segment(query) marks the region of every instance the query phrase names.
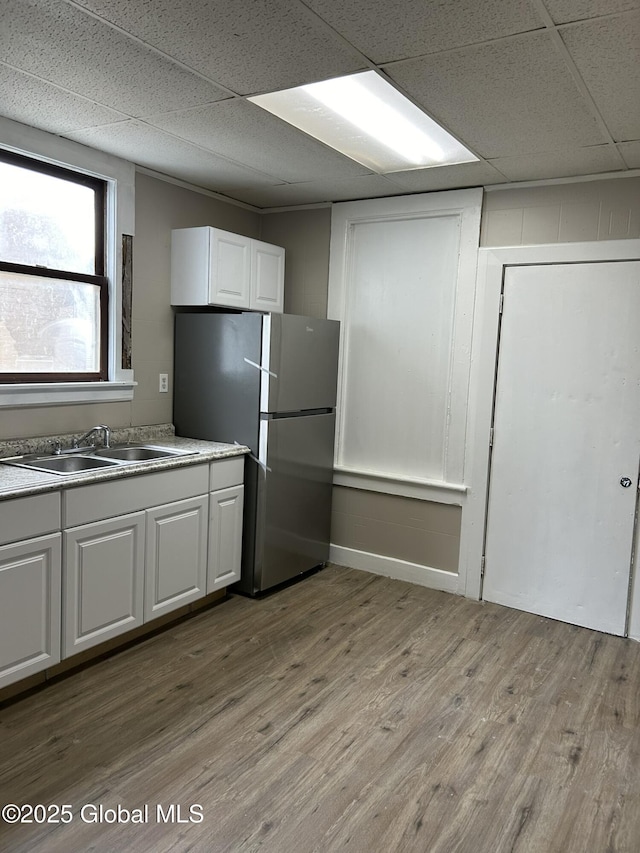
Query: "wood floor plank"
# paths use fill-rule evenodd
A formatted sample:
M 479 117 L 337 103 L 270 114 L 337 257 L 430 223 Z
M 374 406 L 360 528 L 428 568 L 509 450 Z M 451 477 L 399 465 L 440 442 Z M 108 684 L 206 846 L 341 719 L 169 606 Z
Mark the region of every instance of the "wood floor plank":
M 0 850 L 12 853 L 68 853 L 72 851 L 151 853 L 331 853 L 342 849 L 370 853 L 637 853 L 640 845 L 640 644 L 494 605 L 481 603 L 352 570 L 332 566 L 261 601 L 233 596 L 217 606 L 0 709 L 0 800 L 4 803 L 71 803 L 75 817 L 71 825 L 0 825 Z M 80 821 L 80 806 L 94 803 L 105 808 L 152 809 L 145 825 Z M 158 806 L 202 806 L 202 822 L 163 822 Z

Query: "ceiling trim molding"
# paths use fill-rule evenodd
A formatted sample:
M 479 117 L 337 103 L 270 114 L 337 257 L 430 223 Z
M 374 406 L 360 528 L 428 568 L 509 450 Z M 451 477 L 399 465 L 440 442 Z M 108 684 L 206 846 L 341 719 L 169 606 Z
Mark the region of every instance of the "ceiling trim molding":
M 640 169 L 627 169 L 623 171 L 611 172 L 577 176 L 572 176 L 543 179 L 530 181 L 512 182 L 485 186 L 484 191 L 488 193 L 508 189 L 521 189 L 534 187 L 558 185 L 576 183 L 583 183 L 595 181 L 617 179 L 636 178 L 640 177 Z
M 135 165 L 136 172 L 180 187 L 255 213 L 262 215 L 329 208 L 340 202 L 317 202 L 306 204 L 301 204 L 260 208 L 208 189 L 187 182 L 142 166 Z M 485 193 L 507 190 L 517 190 L 537 187 L 589 182 L 616 179 L 640 178 L 640 169 L 628 169 L 622 171 L 576 176 L 542 179 L 532 181 L 512 182 L 485 185 L 481 185 Z M 421 193 L 438 192 L 445 192 L 449 190 L 422 190 Z M 460 188 L 451 188 L 451 193 L 456 191 Z M 358 201 L 367 199 L 354 199 Z
M 331 208 L 335 202 L 319 202 L 277 207 L 261 208 L 245 203 L 211 190 L 184 181 L 140 165 L 135 166 L 136 173 L 140 173 L 161 181 L 175 185 L 187 190 L 201 194 L 261 215 L 275 213 L 281 213 L 316 209 Z
M 328 202 L 318 202 L 306 204 L 301 204 L 289 206 L 283 206 L 263 208 L 258 211 L 261 214 L 284 213 L 317 209 L 324 209 L 333 207 L 337 202 Z
M 217 192 L 192 184 L 181 179 L 173 177 L 146 167 L 136 164 L 135 169 L 137 173 L 141 173 L 158 180 L 178 186 L 184 189 L 204 195 L 227 203 L 234 206 L 256 213 L 263 213 L 262 209 Z

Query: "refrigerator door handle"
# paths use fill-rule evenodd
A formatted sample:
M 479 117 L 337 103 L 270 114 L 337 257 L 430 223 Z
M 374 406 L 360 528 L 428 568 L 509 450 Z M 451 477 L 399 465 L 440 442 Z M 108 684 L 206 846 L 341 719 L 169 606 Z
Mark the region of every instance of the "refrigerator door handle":
M 268 420 L 265 418 L 261 418 L 259 428 L 258 451 L 258 458 L 256 461 L 265 473 L 270 470 L 267 465 L 268 441 Z
M 260 360 L 260 368 L 261 372 L 260 379 L 260 412 L 269 412 L 270 380 L 272 377 L 277 380 L 277 374 L 271 370 L 271 315 L 267 314 L 262 316 L 262 332 Z
M 265 367 L 264 367 L 257 363 L 245 357 L 243 361 L 264 373 L 266 373 L 271 376 L 277 379 L 277 374 Z

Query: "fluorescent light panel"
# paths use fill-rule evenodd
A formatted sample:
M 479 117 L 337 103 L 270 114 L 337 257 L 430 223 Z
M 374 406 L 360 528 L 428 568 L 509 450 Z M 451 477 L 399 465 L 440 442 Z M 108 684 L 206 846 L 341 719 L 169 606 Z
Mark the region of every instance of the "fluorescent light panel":
M 373 70 L 357 74 L 248 98 L 252 102 L 377 173 L 385 173 L 475 161 L 479 159 Z

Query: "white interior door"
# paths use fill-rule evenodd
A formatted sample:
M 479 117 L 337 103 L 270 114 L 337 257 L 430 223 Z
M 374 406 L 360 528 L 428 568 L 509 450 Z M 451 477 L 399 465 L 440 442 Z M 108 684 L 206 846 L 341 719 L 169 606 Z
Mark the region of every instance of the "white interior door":
M 640 262 L 536 265 L 506 268 L 498 365 L 485 552 L 484 599 L 618 635 L 625 631 L 640 452 Z

